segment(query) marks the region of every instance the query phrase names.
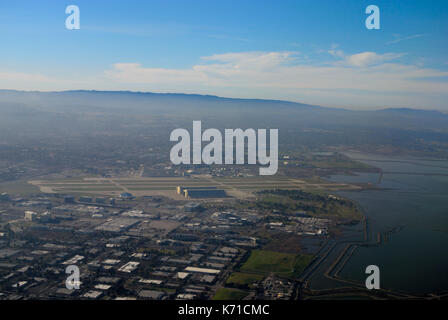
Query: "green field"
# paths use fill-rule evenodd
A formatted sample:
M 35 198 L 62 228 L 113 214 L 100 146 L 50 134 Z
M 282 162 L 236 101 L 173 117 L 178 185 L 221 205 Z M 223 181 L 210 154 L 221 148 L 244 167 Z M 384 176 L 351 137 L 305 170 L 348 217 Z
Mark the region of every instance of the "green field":
M 218 290 L 213 298 L 213 300 L 240 300 L 244 298 L 244 297 L 248 295 L 248 292 L 241 290 L 237 289 L 225 288 L 218 289 Z
M 251 272 L 266 275 L 273 273 L 279 276 L 289 278 L 294 278 L 299 276 L 312 259 L 312 255 L 301 254 L 297 255 L 293 254 L 261 250 L 253 250 L 248 260 L 241 268 L 241 272 Z
M 283 212 L 289 214 L 299 211 L 304 211 L 312 215 L 324 215 L 354 220 L 361 220 L 363 215 L 361 210 L 354 202 L 347 199 L 339 198 L 330 198 L 326 191 L 318 191 L 308 192 L 301 190 L 271 189 L 258 192 L 259 198 L 257 202 L 252 202 L 240 203 L 240 207 L 260 211 L 267 211 L 278 210 Z
M 255 282 L 263 280 L 264 276 L 260 274 L 247 273 L 237 272 L 233 272 L 229 277 L 226 282 L 226 284 L 240 286 L 248 286 Z

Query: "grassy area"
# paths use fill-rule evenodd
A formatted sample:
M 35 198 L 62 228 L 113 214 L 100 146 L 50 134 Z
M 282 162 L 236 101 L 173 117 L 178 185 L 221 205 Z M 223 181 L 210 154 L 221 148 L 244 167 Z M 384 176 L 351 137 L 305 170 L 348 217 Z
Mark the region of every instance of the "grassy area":
M 248 260 L 241 268 L 241 272 L 253 272 L 265 275 L 271 273 L 275 273 L 276 275 L 288 278 L 293 278 L 299 276 L 312 259 L 311 255 L 300 254 L 298 255 L 287 253 L 278 252 L 262 250 L 253 250 Z
M 92 192 L 115 191 L 120 191 L 124 192 L 123 189 L 116 187 L 100 187 L 92 186 L 92 187 L 72 188 L 70 188 L 70 191 L 73 192 L 84 192 L 88 193 Z M 52 190 L 63 192 L 67 190 L 66 188 L 55 188 Z
M 226 284 L 240 286 L 248 286 L 255 282 L 263 280 L 264 276 L 260 274 L 247 273 L 237 272 L 233 272 L 229 277 L 226 282 Z
M 14 195 L 26 195 L 34 193 L 38 193 L 40 192 L 39 188 L 26 182 L 27 181 L 14 181 L 10 182 L 6 182 L 0 183 L 0 193 L 6 192 L 7 193 Z
M 88 180 L 80 179 L 43 180 L 38 182 L 39 185 L 54 188 L 59 191 L 69 193 L 75 191 L 103 191 L 108 192 L 120 190 L 114 183 L 127 188 L 132 191 L 144 191 L 159 190 L 163 191 L 170 190 L 174 191 L 178 185 L 187 186 L 213 186 L 224 189 L 259 190 L 265 188 L 274 189 L 278 188 L 295 189 L 301 184 L 307 184 L 302 181 L 287 178 L 289 177 L 261 178 L 256 176 L 254 177 L 246 177 L 242 178 L 238 177 L 200 178 L 186 178 L 182 179 L 166 178 L 160 178 L 156 179 L 148 178 L 122 179 L 105 179 L 101 178 Z
M 244 297 L 248 295 L 248 292 L 242 290 L 229 288 L 220 288 L 218 290 L 213 298 L 213 300 L 240 300 L 244 298 Z
M 312 160 L 311 165 L 318 168 L 331 169 L 372 169 L 373 167 L 367 164 L 356 161 L 348 160 L 337 159 L 335 160 L 327 160 L 313 161 Z
M 254 203 L 249 203 L 249 207 L 260 210 L 279 210 L 285 213 L 293 213 L 299 211 L 304 211 L 309 214 L 314 215 L 325 215 L 338 217 L 347 219 L 360 220 L 362 219 L 362 213 L 360 209 L 353 201 L 339 197 L 333 198 L 322 192 L 307 192 L 300 190 L 293 190 L 277 189 L 275 190 L 264 190 L 259 192 L 260 200 Z

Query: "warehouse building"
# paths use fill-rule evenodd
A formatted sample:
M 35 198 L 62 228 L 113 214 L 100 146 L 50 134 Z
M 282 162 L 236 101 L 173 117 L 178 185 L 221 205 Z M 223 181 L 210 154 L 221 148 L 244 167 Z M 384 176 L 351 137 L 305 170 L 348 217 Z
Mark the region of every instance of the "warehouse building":
M 207 274 L 219 274 L 220 272 L 220 270 L 214 269 L 205 268 L 193 267 L 186 267 L 184 271 L 187 272 L 193 272 Z
M 227 195 L 225 191 L 221 189 L 217 189 L 216 187 L 189 187 L 177 186 L 177 193 L 182 195 L 186 198 L 192 199 L 207 198 L 223 198 L 227 197 Z

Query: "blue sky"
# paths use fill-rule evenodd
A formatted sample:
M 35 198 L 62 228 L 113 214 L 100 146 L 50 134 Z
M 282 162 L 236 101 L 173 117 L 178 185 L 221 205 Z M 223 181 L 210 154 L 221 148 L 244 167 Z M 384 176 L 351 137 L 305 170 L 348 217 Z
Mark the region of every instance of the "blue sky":
M 395 0 L 379 1 L 347 0 L 283 1 L 193 1 L 93 1 L 18 1 L 0 2 L 0 88 L 24 90 L 54 90 L 83 89 L 197 93 L 236 97 L 283 99 L 330 106 L 366 109 L 389 107 L 409 107 L 448 110 L 448 62 L 447 57 L 448 1 Z M 81 30 L 67 30 L 65 26 L 65 8 L 72 4 L 78 5 L 81 13 Z M 378 5 L 381 13 L 381 30 L 366 30 L 364 23 L 366 18 L 365 9 L 370 4 Z

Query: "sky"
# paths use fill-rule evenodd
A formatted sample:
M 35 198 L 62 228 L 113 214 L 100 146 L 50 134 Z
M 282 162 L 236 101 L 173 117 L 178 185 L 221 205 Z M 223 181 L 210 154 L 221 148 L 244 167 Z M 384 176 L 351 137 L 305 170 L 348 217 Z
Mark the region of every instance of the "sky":
M 402 0 L 305 0 L 299 1 L 209 0 L 205 1 L 191 0 L 135 1 L 90 0 L 6 1 L 0 1 L 0 89 L 52 91 L 85 89 L 90 90 L 125 90 L 151 92 L 197 93 L 239 98 L 278 99 L 327 106 L 362 110 L 390 107 L 404 107 L 448 111 L 448 0 Z M 368 30 L 364 23 L 369 15 L 365 13 L 367 5 L 376 5 L 380 11 L 380 30 Z M 70 5 L 77 5 L 80 10 L 80 30 L 66 29 L 66 8 Z

